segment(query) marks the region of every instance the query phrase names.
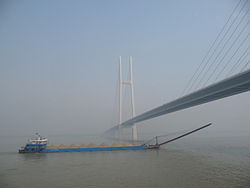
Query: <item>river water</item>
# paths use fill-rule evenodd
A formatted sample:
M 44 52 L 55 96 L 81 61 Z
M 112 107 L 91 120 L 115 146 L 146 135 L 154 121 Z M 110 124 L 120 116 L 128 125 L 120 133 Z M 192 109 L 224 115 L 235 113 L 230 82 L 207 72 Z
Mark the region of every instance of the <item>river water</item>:
M 225 137 L 221 138 L 211 137 L 202 138 L 198 137 L 189 137 L 171 144 L 165 146 L 158 150 L 124 151 L 79 152 L 65 153 L 48 153 L 26 154 L 19 154 L 16 152 L 21 143 L 25 143 L 27 137 L 0 137 L 0 187 L 3 188 L 22 188 L 48 188 L 53 187 L 57 188 L 80 187 L 99 187 L 108 188 L 112 187 L 117 188 L 124 187 L 152 187 L 156 188 L 161 187 L 190 187 L 194 188 L 207 187 L 250 187 L 250 137 L 245 136 L 243 137 Z M 66 144 L 71 143 L 80 145 L 79 140 L 92 140 L 100 141 L 94 136 L 51 136 L 53 144 L 61 143 Z

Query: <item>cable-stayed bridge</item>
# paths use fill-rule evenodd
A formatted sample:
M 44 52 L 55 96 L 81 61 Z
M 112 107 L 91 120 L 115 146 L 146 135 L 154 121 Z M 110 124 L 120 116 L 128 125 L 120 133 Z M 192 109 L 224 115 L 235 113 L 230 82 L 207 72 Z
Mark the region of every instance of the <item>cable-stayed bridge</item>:
M 119 101 L 119 123 L 115 126 L 107 131 L 108 132 L 116 131 L 122 128 L 132 128 L 133 140 L 137 139 L 137 123 L 163 115 L 192 107 L 210 102 L 242 93 L 250 90 L 250 69 L 247 69 L 250 62 L 250 19 L 249 20 L 250 7 L 249 0 L 239 0 L 232 11 L 226 22 L 221 29 L 193 75 L 187 85 L 183 92 L 184 96 L 177 98 L 177 99 L 150 110 L 135 117 L 133 84 L 132 67 L 132 58 L 130 58 L 130 79 L 126 81 L 122 80 L 121 61 L 120 57 L 120 69 L 119 73 L 120 77 L 119 85 L 120 87 L 119 92 L 120 96 Z M 130 85 L 131 90 L 132 118 L 122 123 L 122 85 L 126 84 Z M 217 81 L 220 77 L 221 81 Z
M 119 99 L 119 124 L 107 131 L 108 132 L 116 131 L 125 128 L 132 128 L 133 140 L 137 139 L 137 123 L 163 115 L 181 110 L 217 100 L 239 94 L 250 90 L 250 69 L 246 69 L 250 63 L 250 39 L 250 18 L 249 20 L 250 7 L 249 0 L 239 0 L 232 11 L 226 22 L 221 29 L 193 75 L 187 85 L 183 92 L 184 96 L 177 98 L 177 99 L 150 110 L 135 117 L 134 100 L 133 78 L 132 73 L 132 58 L 130 58 L 130 79 L 126 81 L 122 80 L 121 62 L 121 58 L 120 56 L 119 83 L 120 88 L 119 91 L 120 96 Z M 122 123 L 122 85 L 126 84 L 130 85 L 131 90 L 132 118 Z M 227 71 L 227 75 L 223 77 L 223 76 Z M 222 81 L 217 81 L 219 77 Z

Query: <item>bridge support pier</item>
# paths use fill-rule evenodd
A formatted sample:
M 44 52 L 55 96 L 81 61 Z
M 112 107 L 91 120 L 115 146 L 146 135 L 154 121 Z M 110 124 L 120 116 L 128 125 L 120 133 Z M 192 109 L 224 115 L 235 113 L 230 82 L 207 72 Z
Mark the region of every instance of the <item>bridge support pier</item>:
M 138 134 L 137 127 L 138 126 L 134 125 L 132 127 L 132 135 L 133 141 L 137 141 L 138 139 Z

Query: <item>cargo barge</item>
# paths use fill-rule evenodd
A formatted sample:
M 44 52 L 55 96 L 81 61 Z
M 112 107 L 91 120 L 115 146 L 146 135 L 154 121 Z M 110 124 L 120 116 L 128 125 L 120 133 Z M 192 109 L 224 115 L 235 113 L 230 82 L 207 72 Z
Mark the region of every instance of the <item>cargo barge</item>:
M 155 146 L 140 145 L 128 144 L 122 144 L 102 145 L 90 145 L 70 146 L 66 146 L 62 145 L 56 146 L 46 146 L 39 144 L 31 144 L 27 143 L 25 147 L 21 148 L 19 151 L 19 153 L 35 153 L 39 152 L 44 153 L 66 152 L 75 152 L 94 151 L 105 151 L 124 150 L 129 150 L 152 149 L 156 149 L 160 147 Z
M 72 145 L 68 146 L 64 145 L 54 146 L 56 145 L 47 146 L 48 142 L 48 139 L 41 136 L 37 133 L 37 138 L 28 140 L 27 144 L 19 149 L 19 153 L 45 153 L 66 152 L 74 152 L 95 151 L 104 151 L 125 150 L 138 150 L 155 149 L 159 149 L 161 145 L 167 144 L 183 137 L 193 133 L 207 127 L 211 125 L 211 123 L 191 131 L 179 136 L 163 142 L 162 143 L 158 143 L 158 138 L 156 135 L 155 140 L 155 144 L 152 145 L 148 144 L 143 144 L 139 145 L 135 144 L 116 144 L 108 145 L 104 143 L 97 145 L 93 144 L 83 145 L 76 146 L 78 145 Z
M 94 151 L 105 151 L 122 150 L 126 150 L 155 149 L 159 148 L 158 146 L 154 145 L 146 145 L 126 144 L 116 144 L 108 145 L 104 143 L 97 145 L 93 144 L 83 145 L 76 146 L 78 145 L 73 145 L 67 146 L 62 144 L 58 146 L 53 145 L 49 146 L 47 146 L 48 140 L 47 138 L 42 137 L 38 134 L 37 133 L 37 138 L 28 140 L 27 144 L 19 149 L 19 153 L 38 153 L 36 152 L 44 153 L 65 152 L 73 152 Z

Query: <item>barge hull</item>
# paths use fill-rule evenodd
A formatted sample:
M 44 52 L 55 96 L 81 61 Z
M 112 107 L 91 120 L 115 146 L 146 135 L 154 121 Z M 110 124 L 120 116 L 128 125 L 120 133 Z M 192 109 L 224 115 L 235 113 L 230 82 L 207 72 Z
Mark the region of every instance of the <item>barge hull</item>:
M 93 151 L 106 151 L 123 150 L 140 150 L 144 149 L 142 150 L 149 149 L 157 149 L 155 148 L 150 148 L 146 146 L 123 146 L 119 147 L 102 147 L 86 148 L 53 148 L 53 149 L 51 148 L 42 150 L 41 152 L 47 153 L 62 152 L 76 152 Z

